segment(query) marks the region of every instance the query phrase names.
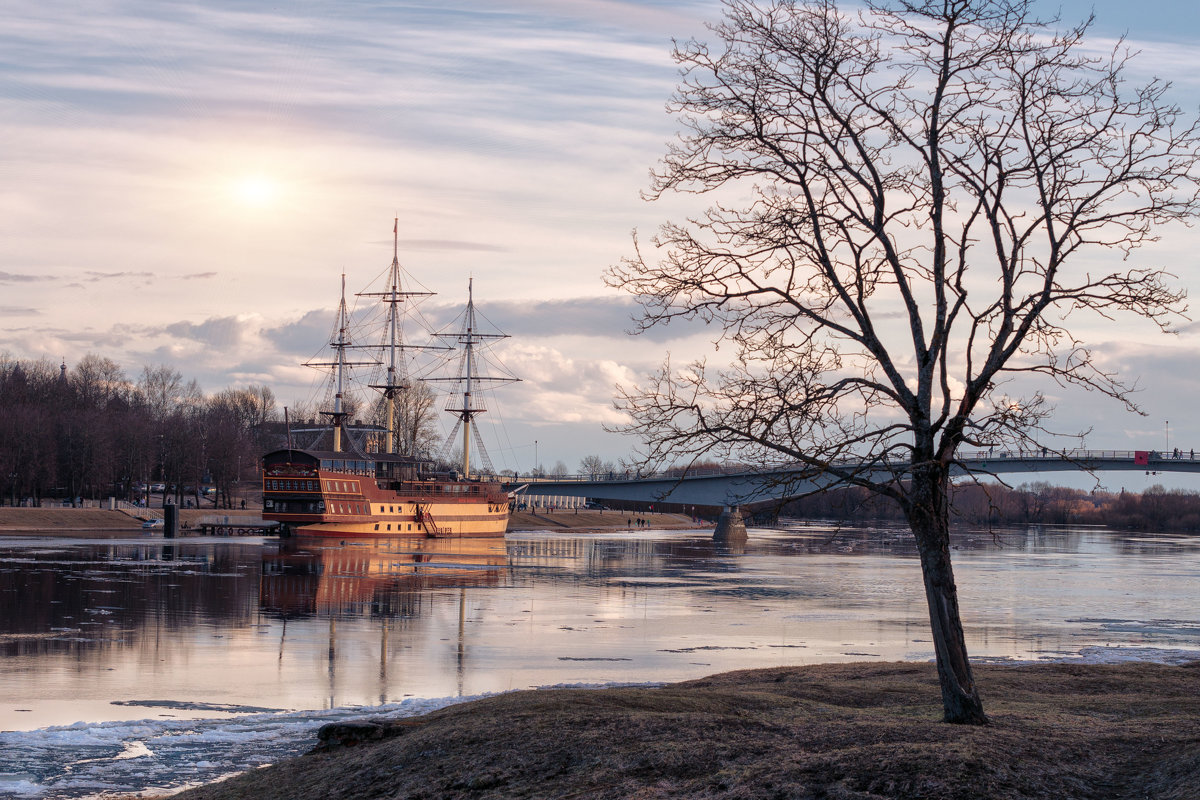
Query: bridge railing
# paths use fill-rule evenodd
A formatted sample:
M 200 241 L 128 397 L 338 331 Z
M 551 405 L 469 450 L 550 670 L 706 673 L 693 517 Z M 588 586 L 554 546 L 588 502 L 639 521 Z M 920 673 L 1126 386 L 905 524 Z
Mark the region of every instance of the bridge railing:
M 1062 451 L 1038 449 L 1007 451 L 983 450 L 974 452 L 960 451 L 959 461 L 986 461 L 992 459 L 1012 459 L 1083 462 L 1105 460 L 1134 460 L 1138 453 L 1146 453 L 1149 461 L 1200 461 L 1195 450 L 1184 450 L 1174 449 L 1168 452 L 1153 450 L 1103 450 L 1073 449 Z
M 1169 451 L 1149 450 L 1144 451 L 1075 449 L 1059 451 L 1038 448 L 1031 449 L 960 451 L 957 459 L 962 462 L 983 462 L 1005 460 L 1084 463 L 1100 461 L 1134 461 L 1138 453 L 1146 453 L 1149 464 L 1167 462 L 1200 462 L 1200 457 L 1195 450 L 1173 449 Z M 770 471 L 774 472 L 789 469 L 787 465 L 773 464 L 765 468 L 742 464 L 730 464 L 719 466 L 707 466 L 688 470 L 672 469 L 656 471 L 613 470 L 587 474 L 517 476 L 510 481 L 529 484 L 531 493 L 535 493 L 537 483 L 569 483 L 660 480 L 665 479 L 715 477 Z M 848 458 L 831 461 L 832 466 L 846 467 L 864 464 L 861 460 Z M 904 462 L 885 462 L 899 465 Z M 796 464 L 795 468 L 800 469 L 803 465 Z

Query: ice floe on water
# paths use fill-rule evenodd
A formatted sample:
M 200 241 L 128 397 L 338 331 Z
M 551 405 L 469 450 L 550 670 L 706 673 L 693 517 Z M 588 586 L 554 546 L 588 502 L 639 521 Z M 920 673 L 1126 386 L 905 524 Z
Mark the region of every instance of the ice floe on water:
M 1168 665 L 1180 665 L 1200 660 L 1200 650 L 1174 649 L 1150 647 L 1137 647 L 1127 646 L 1117 647 L 1089 646 L 1081 649 L 1076 657 L 1063 658 L 1054 660 L 1092 664 L 1115 664 L 1137 662 L 1156 663 Z
M 216 720 L 151 720 L 73 724 L 19 732 L 0 732 L 0 798 L 53 800 L 158 790 L 173 790 L 208 782 L 303 753 L 315 745 L 317 729 L 323 724 L 365 717 L 396 718 L 421 715 L 474 697 L 452 697 L 435 699 L 409 699 L 399 703 L 370 707 L 349 707 L 330 710 L 256 714 Z

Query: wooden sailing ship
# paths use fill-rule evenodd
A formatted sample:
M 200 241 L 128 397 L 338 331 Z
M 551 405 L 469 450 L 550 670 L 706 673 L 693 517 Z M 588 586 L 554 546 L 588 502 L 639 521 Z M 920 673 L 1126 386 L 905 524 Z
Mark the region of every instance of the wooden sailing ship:
M 383 393 L 385 426 L 380 435 L 357 440 L 348 433 L 343 401 L 351 344 L 343 275 L 337 333 L 330 345 L 334 352 L 334 360 L 310 366 L 332 367 L 336 390 L 332 410 L 321 412 L 330 418 L 333 446 L 328 449 L 304 449 L 292 447 L 290 427 L 288 446 L 263 456 L 263 519 L 279 522 L 286 532 L 314 536 L 355 537 L 427 536 L 432 537 L 500 537 L 506 532 L 511 500 L 498 482 L 472 473 L 471 444 L 480 441 L 472 424 L 475 417 L 486 410 L 478 401 L 478 388 L 482 382 L 516 380 L 476 374 L 478 350 L 487 340 L 503 336 L 479 332 L 470 284 L 462 326 L 456 337 L 461 356 L 448 409 L 462 429 L 462 471 L 435 471 L 431 459 L 397 452 L 395 401 L 406 382 L 397 362 L 401 350 L 400 305 L 422 292 L 401 291 L 397 224 L 394 229 L 394 254 L 386 291 L 359 295 L 376 298 L 387 307 L 386 378 L 371 387 Z

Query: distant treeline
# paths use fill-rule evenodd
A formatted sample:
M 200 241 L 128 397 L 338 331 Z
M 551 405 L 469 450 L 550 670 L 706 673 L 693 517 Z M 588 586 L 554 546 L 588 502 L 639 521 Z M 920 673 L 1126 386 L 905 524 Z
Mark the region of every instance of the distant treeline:
M 1074 524 L 1102 525 L 1122 529 L 1154 531 L 1200 531 L 1200 492 L 1168 489 L 1154 485 L 1142 493 L 1090 491 L 1055 486 L 1040 481 L 1012 488 L 997 484 L 956 486 L 953 491 L 953 514 L 956 521 L 974 524 L 1013 524 L 1030 523 L 1063 525 Z M 901 521 L 903 517 L 898 506 L 892 501 L 856 487 L 832 491 L 787 503 L 780 512 L 785 516 L 848 520 L 887 519 Z
M 111 496 L 133 501 L 146 501 L 147 487 L 160 485 L 181 504 L 188 493 L 199 503 L 202 483 L 216 487 L 214 501 L 226 506 L 239 479 L 258 485 L 258 466 L 270 422 L 278 418 L 273 392 L 265 386 L 229 389 L 205 396 L 194 381 L 186 382 L 179 372 L 166 366 L 146 367 L 135 381 L 128 378 L 116 362 L 90 353 L 72 368 L 42 360 L 19 360 L 0 353 L 0 495 L 6 503 L 39 502 L 45 497 L 102 499 Z

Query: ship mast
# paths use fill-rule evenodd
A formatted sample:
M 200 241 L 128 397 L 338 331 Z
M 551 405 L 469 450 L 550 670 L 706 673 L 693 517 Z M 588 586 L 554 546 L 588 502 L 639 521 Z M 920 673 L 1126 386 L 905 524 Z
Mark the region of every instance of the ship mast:
M 341 277 L 341 290 L 339 302 L 336 337 L 328 345 L 336 352 L 332 362 L 305 362 L 305 366 L 320 368 L 332 368 L 335 393 L 333 410 L 319 412 L 331 418 L 333 429 L 333 452 L 343 452 L 342 439 L 344 418 L 346 414 L 344 407 L 344 385 L 349 367 L 370 365 L 375 362 L 351 362 L 346 359 L 346 350 L 354 346 L 351 342 L 349 332 L 349 315 L 347 309 L 345 295 L 345 276 L 344 271 Z
M 471 423 L 474 412 L 471 411 L 472 378 L 474 371 L 475 318 L 473 300 L 473 278 L 469 278 L 468 293 L 468 302 L 466 312 L 465 335 L 459 339 L 464 345 L 466 369 L 462 408 L 463 434 L 463 465 L 462 469 L 464 478 L 470 478 L 470 441 Z
M 483 333 L 479 330 L 473 298 L 473 279 L 469 279 L 468 301 L 463 317 L 462 326 L 456 340 L 462 349 L 459 374 L 453 378 L 429 378 L 425 380 L 451 380 L 462 384 L 461 407 L 447 406 L 445 410 L 457 415 L 462 429 L 462 471 L 464 479 L 471 477 L 471 440 L 480 441 L 478 431 L 472 428 L 472 419 L 486 410 L 473 395 L 481 382 L 514 382 L 520 379 L 509 376 L 494 376 L 479 374 L 478 362 L 482 360 L 479 352 L 489 340 L 508 338 L 504 333 Z M 456 391 L 449 401 L 451 405 L 460 394 Z
M 345 369 L 347 365 L 345 351 L 348 343 L 346 333 L 348 325 L 348 316 L 345 298 L 345 272 L 341 277 L 341 288 L 338 315 L 338 337 L 331 345 L 335 350 L 335 372 L 336 392 L 333 412 L 324 412 L 332 417 L 333 425 L 333 452 L 342 452 L 341 439 L 343 418 L 345 413 L 343 409 L 343 396 Z
M 410 346 L 403 343 L 400 321 L 401 312 L 400 304 L 410 298 L 432 296 L 434 292 L 401 291 L 401 267 L 398 257 L 398 216 L 394 221 L 393 260 L 390 265 L 386 291 L 358 293 L 358 297 L 375 297 L 388 306 L 386 322 L 386 376 L 384 384 L 371 384 L 372 388 L 380 390 L 385 397 L 386 429 L 385 453 L 397 453 L 396 406 L 397 394 L 408 387 L 405 377 L 398 366 L 398 357 L 401 351 Z M 419 349 L 432 349 L 427 346 Z

